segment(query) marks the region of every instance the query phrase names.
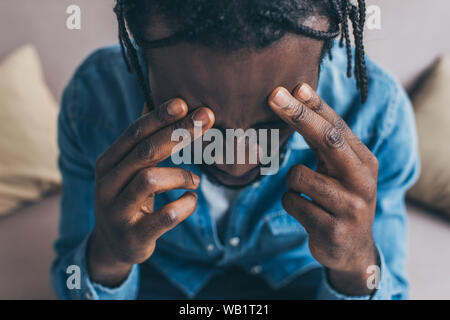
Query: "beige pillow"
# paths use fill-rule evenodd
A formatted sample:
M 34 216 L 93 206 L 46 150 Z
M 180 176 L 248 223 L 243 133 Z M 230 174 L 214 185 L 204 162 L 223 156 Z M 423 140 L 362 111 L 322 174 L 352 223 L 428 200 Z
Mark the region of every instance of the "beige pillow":
M 414 96 L 413 100 L 419 137 L 419 146 L 422 165 L 422 171 L 418 182 L 410 191 L 408 195 L 413 199 L 418 201 L 430 207 L 444 212 L 450 217 L 450 57 L 441 57 Z
M 38 55 L 33 46 L 24 46 L 11 54 L 0 63 L 0 216 L 20 206 L 24 203 L 37 200 L 50 190 L 58 186 L 61 180 L 57 166 L 57 105 L 45 83 Z

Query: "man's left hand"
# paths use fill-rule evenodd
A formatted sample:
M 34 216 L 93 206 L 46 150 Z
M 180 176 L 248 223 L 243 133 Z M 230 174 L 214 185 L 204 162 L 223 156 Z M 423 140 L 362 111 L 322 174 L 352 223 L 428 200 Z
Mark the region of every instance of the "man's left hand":
M 269 104 L 274 112 L 303 136 L 316 155 L 318 166 L 316 172 L 303 165 L 296 165 L 291 168 L 287 177 L 287 191 L 284 195 L 282 201 L 284 209 L 299 221 L 309 234 L 309 243 L 310 251 L 317 261 L 327 268 L 328 278 L 334 288 L 347 295 L 367 295 L 373 291 L 367 285 L 367 267 L 378 264 L 378 258 L 372 235 L 372 226 L 376 207 L 378 162 L 376 158 L 351 130 L 342 118 L 322 100 L 320 96 L 307 84 L 301 84 L 291 93 L 283 87 L 276 88 L 269 98 Z

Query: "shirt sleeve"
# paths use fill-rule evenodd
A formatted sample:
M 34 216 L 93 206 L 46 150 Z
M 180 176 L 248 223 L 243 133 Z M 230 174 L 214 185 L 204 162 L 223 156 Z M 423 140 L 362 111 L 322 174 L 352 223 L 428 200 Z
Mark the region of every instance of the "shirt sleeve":
M 385 259 L 379 247 L 377 246 L 378 255 L 380 263 L 378 273 L 379 271 L 379 276 L 376 281 L 377 282 L 371 283 L 376 286 L 374 293 L 370 295 L 358 296 L 351 296 L 343 294 L 334 289 L 327 279 L 327 277 L 325 273 L 325 269 L 323 269 L 322 279 L 319 287 L 318 294 L 318 299 L 321 300 L 384 300 L 390 300 L 393 298 L 392 293 L 400 291 L 392 285 L 395 281 L 386 264 Z
M 405 194 L 417 179 L 420 171 L 420 163 L 417 144 L 417 136 L 414 117 L 411 104 L 404 90 L 398 86 L 387 109 L 385 121 L 392 124 L 387 132 L 379 138 L 371 150 L 377 157 L 379 164 L 379 169 L 377 195 L 377 205 L 373 227 L 373 237 L 378 250 L 379 258 L 380 278 L 377 288 L 371 296 L 353 297 L 342 294 L 333 289 L 324 276 L 318 292 L 318 299 L 380 299 L 385 300 L 408 299 L 408 282 L 406 278 L 406 257 L 407 215 L 405 201 Z
M 60 222 L 59 227 L 59 236 L 54 245 L 57 257 L 53 263 L 51 273 L 53 286 L 58 296 L 63 299 L 133 299 L 137 297 L 139 280 L 139 266 L 134 266 L 125 281 L 118 288 L 107 288 L 91 281 L 86 267 L 86 246 L 94 224 L 94 169 L 84 152 L 78 134 L 79 127 L 76 123 L 84 120 L 77 117 L 72 117 L 71 108 L 83 98 L 76 90 L 82 86 L 75 77 L 66 89 L 63 98 L 61 109 L 58 120 L 58 143 L 60 151 L 59 166 L 63 178 Z

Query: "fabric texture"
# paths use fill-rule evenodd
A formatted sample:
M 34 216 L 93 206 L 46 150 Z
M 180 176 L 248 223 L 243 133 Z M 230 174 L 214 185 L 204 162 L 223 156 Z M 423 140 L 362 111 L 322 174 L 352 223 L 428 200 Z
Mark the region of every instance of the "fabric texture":
M 92 282 L 86 267 L 85 239 L 90 235 L 95 223 L 94 215 L 95 163 L 98 156 L 111 145 L 125 129 L 141 115 L 144 100 L 135 75 L 128 73 L 119 48 L 115 46 L 97 50 L 80 66 L 65 91 L 59 118 L 59 164 L 63 177 L 63 189 L 59 236 L 55 245 L 57 256 L 52 269 L 53 284 L 59 296 L 64 299 L 97 298 L 102 299 L 150 297 L 155 299 L 177 297 L 164 295 L 161 288 L 151 288 L 155 280 L 145 271 L 150 264 L 161 276 L 189 298 L 198 298 L 216 277 L 232 266 L 261 278 L 273 291 L 281 290 L 303 275 L 321 273 L 324 268 L 313 258 L 308 245 L 308 235 L 303 226 L 282 208 L 281 198 L 286 189 L 286 175 L 294 164 L 302 164 L 314 169 L 318 166 L 313 152 L 306 145 L 303 137 L 295 132 L 288 142 L 285 155 L 276 174 L 266 176 L 241 191 L 229 208 L 223 243 L 220 239 L 201 187 L 197 190 L 198 202 L 196 211 L 185 221 L 159 238 L 153 255 L 146 262 L 135 266 L 127 279 L 118 288 L 105 288 Z M 345 49 L 334 46 L 332 62 L 326 57 L 321 69 L 318 92 L 344 119 L 353 131 L 378 159 L 380 168 L 378 177 L 377 206 L 373 227 L 373 235 L 380 259 L 381 283 L 372 296 L 357 297 L 347 296 L 333 289 L 325 277 L 310 278 L 311 286 L 317 289 L 314 299 L 404 299 L 408 297 L 408 282 L 406 278 L 406 211 L 404 198 L 407 190 L 415 182 L 419 172 L 419 163 L 414 115 L 409 99 L 397 80 L 368 58 L 367 62 L 370 88 L 367 102 L 362 104 L 353 78 L 346 77 L 347 62 Z M 80 290 L 68 290 L 66 268 L 74 263 L 82 268 L 82 285 Z M 157 196 L 155 202 L 156 209 L 178 198 L 185 190 L 172 190 Z M 194 165 L 178 165 L 201 176 L 201 168 Z M 169 158 L 158 165 L 166 167 L 176 166 Z
M 417 126 L 419 138 L 419 148 L 421 160 L 424 168 L 418 181 L 408 194 L 411 198 L 434 209 L 444 212 L 450 217 L 450 106 L 450 56 L 445 56 L 439 59 L 417 92 L 413 97 L 413 104 L 415 109 Z
M 240 190 L 233 189 L 218 185 L 213 182 L 208 178 L 206 174 L 201 175 L 201 191 L 203 194 L 208 207 L 209 213 L 213 220 L 218 231 L 219 240 L 223 243 L 224 235 L 229 210 L 237 196 L 239 195 Z
M 55 101 L 46 85 L 38 56 L 35 48 L 29 45 L 18 49 L 0 63 L 0 135 L 3 139 L 0 139 L 0 215 L 9 212 L 27 202 L 38 200 L 46 193 L 58 186 L 61 180 L 57 165 L 57 158 L 58 152 L 56 139 L 58 107 Z

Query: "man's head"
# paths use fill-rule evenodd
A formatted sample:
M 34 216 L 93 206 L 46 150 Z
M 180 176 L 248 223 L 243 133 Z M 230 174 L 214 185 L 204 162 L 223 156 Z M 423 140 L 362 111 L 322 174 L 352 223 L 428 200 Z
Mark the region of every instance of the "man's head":
M 347 45 L 349 62 L 349 77 L 351 73 L 351 59 L 348 18 L 352 21 L 356 45 L 355 74 L 364 101 L 367 94 L 367 84 L 364 61 L 364 49 L 362 45 L 362 30 L 364 23 L 365 9 L 364 0 L 358 1 L 358 7 L 346 0 L 185 0 L 119 0 L 115 10 L 119 20 L 119 34 L 125 58 L 130 68 L 137 73 L 149 106 L 158 105 L 173 97 L 182 97 L 192 109 L 207 105 L 215 114 L 215 127 L 219 129 L 280 129 L 280 146 L 286 141 L 293 131 L 270 110 L 267 104 L 267 98 L 276 87 L 281 86 L 292 89 L 300 82 L 309 83 L 313 88 L 317 87 L 321 60 L 331 49 L 334 38 L 340 33 Z M 235 164 L 214 165 L 206 169 L 223 184 L 236 186 L 248 184 L 258 176 L 257 164 Z M 143 50 L 149 70 L 141 70 L 133 44 L 128 38 L 127 25 L 136 42 Z M 145 81 L 144 72 L 148 73 L 150 86 Z

